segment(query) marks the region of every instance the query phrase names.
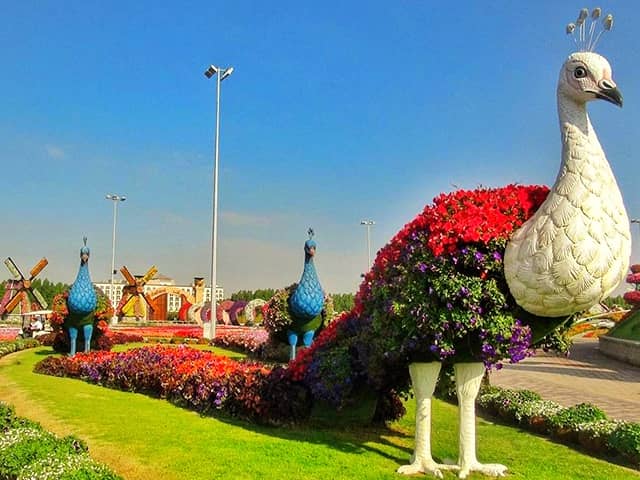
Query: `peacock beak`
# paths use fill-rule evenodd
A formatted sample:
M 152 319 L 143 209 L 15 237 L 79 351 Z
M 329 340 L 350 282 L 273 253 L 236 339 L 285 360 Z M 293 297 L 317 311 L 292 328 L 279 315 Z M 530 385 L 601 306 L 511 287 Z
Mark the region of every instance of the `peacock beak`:
M 621 93 L 615 85 L 616 84 L 611 85 L 613 82 L 608 82 L 602 81 L 599 89 L 595 93 L 596 97 L 605 100 L 614 104 L 620 107 L 624 106 L 623 105 L 623 98 Z

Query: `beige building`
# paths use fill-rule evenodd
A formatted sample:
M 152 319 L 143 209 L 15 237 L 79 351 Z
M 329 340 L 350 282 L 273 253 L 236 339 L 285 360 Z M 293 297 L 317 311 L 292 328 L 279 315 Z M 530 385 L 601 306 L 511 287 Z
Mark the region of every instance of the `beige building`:
M 199 277 L 195 277 L 191 285 L 176 285 L 174 280 L 158 273 L 154 278 L 146 283 L 143 287 L 143 292 L 154 306 L 153 319 L 164 320 L 168 315 L 177 313 L 185 300 L 192 304 L 208 302 L 211 300 L 211 286 L 204 286 L 204 280 Z M 124 290 L 127 285 L 123 280 L 114 281 L 113 285 L 109 282 L 95 282 L 94 286 L 102 291 L 110 300 L 114 307 L 118 306 L 122 298 Z M 224 297 L 224 289 L 218 285 L 216 291 L 216 301 L 222 301 Z

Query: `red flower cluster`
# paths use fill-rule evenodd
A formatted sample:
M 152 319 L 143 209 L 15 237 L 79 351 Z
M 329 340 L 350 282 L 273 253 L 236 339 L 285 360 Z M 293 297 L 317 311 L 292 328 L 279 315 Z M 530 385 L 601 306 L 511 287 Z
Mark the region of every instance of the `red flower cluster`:
M 386 270 L 391 266 L 399 262 L 405 249 L 412 239 L 424 236 L 426 245 L 435 257 L 452 253 L 468 244 L 487 244 L 492 240 L 506 239 L 535 212 L 546 198 L 549 192 L 548 187 L 535 185 L 531 186 L 516 185 L 512 184 L 501 188 L 480 188 L 472 191 L 460 190 L 447 194 L 442 194 L 435 198 L 432 205 L 427 205 L 423 211 L 400 231 L 378 254 L 372 268 L 365 277 L 356 299 L 356 311 L 362 312 L 362 302 L 368 298 L 372 282 L 383 277 Z
M 280 368 L 272 369 L 260 363 L 235 361 L 226 357 L 184 346 L 173 347 L 156 345 L 129 350 L 125 352 L 92 352 L 88 354 L 79 353 L 73 357 L 49 357 L 36 365 L 35 372 L 53 375 L 78 378 L 112 388 L 146 393 L 164 398 L 181 405 L 200 411 L 219 409 L 239 417 L 265 423 L 294 422 L 308 414 L 308 405 L 304 391 L 287 381 L 283 376 Z M 273 381 L 274 375 L 279 381 Z
M 635 264 L 630 266 L 631 273 L 626 277 L 626 282 L 634 285 L 634 290 L 624 293 L 623 297 L 626 302 L 632 305 L 637 308 L 640 304 L 640 264 Z

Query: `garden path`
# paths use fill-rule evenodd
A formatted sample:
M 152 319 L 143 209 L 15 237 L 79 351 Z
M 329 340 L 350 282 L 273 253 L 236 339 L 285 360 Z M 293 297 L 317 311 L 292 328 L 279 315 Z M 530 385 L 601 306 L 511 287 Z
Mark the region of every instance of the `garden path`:
M 505 365 L 501 371 L 492 371 L 490 375 L 491 384 L 507 388 L 530 389 L 540 394 L 544 399 L 556 401 L 564 406 L 570 406 L 584 402 L 589 402 L 604 410 L 609 418 L 640 422 L 640 368 L 607 357 L 599 351 L 597 339 L 579 339 L 571 346 L 569 357 L 557 356 L 541 352 L 537 355 L 514 365 Z

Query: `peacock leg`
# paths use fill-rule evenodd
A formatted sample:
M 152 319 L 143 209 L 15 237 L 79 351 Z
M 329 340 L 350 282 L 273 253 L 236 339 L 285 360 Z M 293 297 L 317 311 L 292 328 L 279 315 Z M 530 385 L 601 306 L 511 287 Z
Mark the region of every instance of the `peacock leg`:
M 469 473 L 476 471 L 491 476 L 503 476 L 508 467 L 500 464 L 482 464 L 478 462 L 476 455 L 476 435 L 475 400 L 480 388 L 485 369 L 483 363 L 459 363 L 454 365 L 456 384 L 456 389 L 459 407 L 459 458 L 458 463 L 460 467 L 459 478 L 466 478 Z
M 314 336 L 315 330 L 310 330 L 312 331 L 308 331 L 303 334 L 303 343 L 305 347 L 308 347 L 312 344 Z
M 442 478 L 442 469 L 457 469 L 457 466 L 437 464 L 432 458 L 430 441 L 431 429 L 431 400 L 442 364 L 436 361 L 429 363 L 410 363 L 409 370 L 416 401 L 415 449 L 411 459 L 412 464 L 401 466 L 396 472 L 407 475 L 413 475 L 419 473 L 425 473 L 430 474 L 438 478 Z
M 288 331 L 287 334 L 288 342 L 290 346 L 290 360 L 294 360 L 296 356 L 296 347 L 298 340 L 298 335 L 292 331 Z
M 76 352 L 76 346 L 78 333 L 78 329 L 74 327 L 68 327 L 68 331 L 70 344 L 70 351 L 69 355 L 74 356 Z
M 93 326 L 92 324 L 88 324 L 83 326 L 83 331 L 85 342 L 84 348 L 84 352 L 87 353 L 90 351 L 91 339 L 93 330 Z

